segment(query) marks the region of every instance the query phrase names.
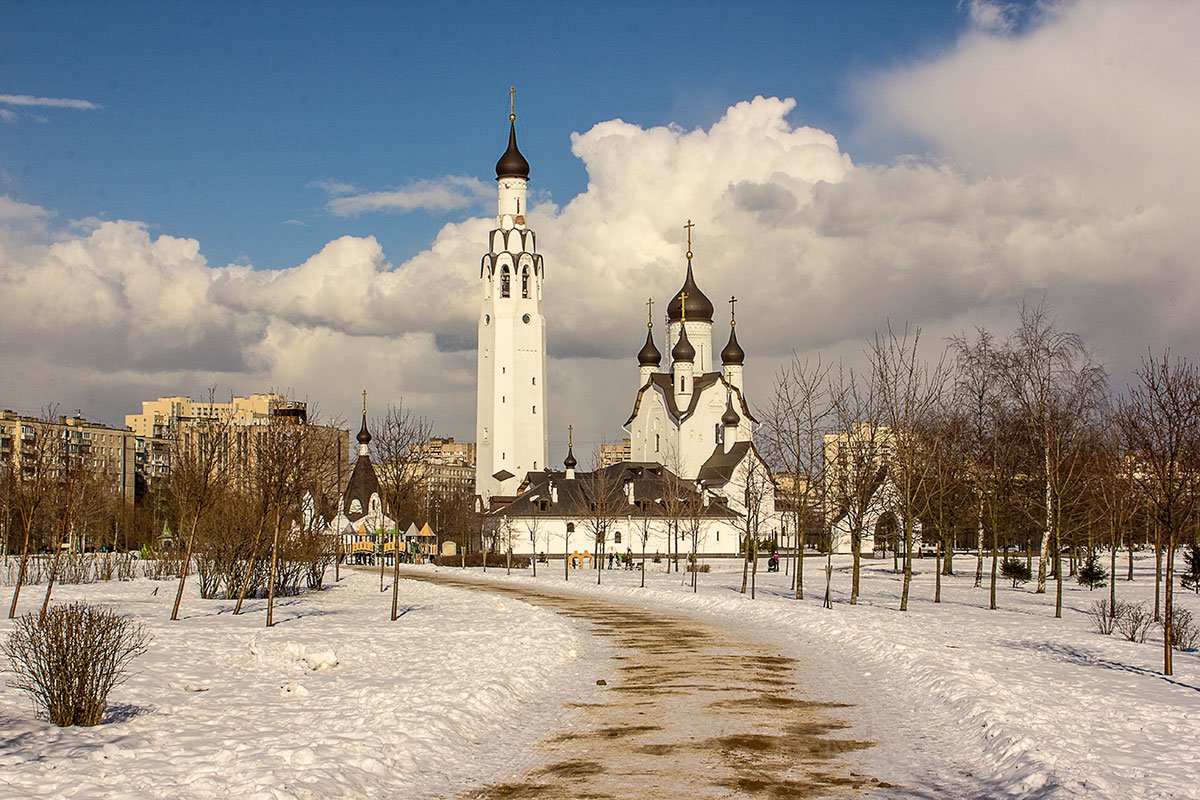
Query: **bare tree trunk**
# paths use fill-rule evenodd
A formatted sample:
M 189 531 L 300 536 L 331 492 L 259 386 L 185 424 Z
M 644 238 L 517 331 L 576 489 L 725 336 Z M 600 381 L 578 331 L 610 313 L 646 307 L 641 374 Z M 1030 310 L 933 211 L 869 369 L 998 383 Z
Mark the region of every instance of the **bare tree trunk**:
M 398 540 L 394 545 L 394 562 L 392 590 L 392 599 L 391 620 L 394 621 L 398 618 L 398 584 L 400 572 L 400 561 L 399 557 Z
M 1110 555 L 1110 578 L 1109 582 L 1110 590 L 1110 613 L 1115 610 L 1116 602 L 1116 592 L 1115 587 L 1116 581 L 1117 553 L 1119 542 L 1119 531 L 1114 529 L 1112 532 L 1112 543 Z
M 1164 667 L 1163 674 L 1169 676 L 1173 674 L 1173 653 L 1174 637 L 1172 613 L 1173 609 L 1173 560 L 1175 544 L 1174 530 L 1170 530 L 1168 534 L 1164 599 L 1163 629 L 1164 633 Z
M 941 571 L 942 563 L 942 557 L 944 541 L 940 536 L 936 545 L 935 558 L 935 594 L 934 603 L 941 603 L 941 582 L 942 575 Z
M 1161 621 L 1161 608 L 1163 565 L 1163 554 L 1160 536 L 1157 523 L 1154 528 L 1155 556 L 1156 563 L 1155 572 L 1155 588 L 1154 621 Z
M 1062 618 L 1062 607 L 1063 577 L 1061 551 L 1061 542 L 1057 524 L 1055 528 L 1054 557 L 1054 565 L 1056 581 L 1056 603 L 1055 618 Z
M 268 593 L 268 602 L 266 623 L 266 627 L 271 627 L 273 624 L 273 605 L 277 572 L 278 558 L 278 553 L 279 531 L 281 523 L 279 515 L 277 511 L 275 523 L 271 555 L 271 563 L 269 572 Z
M 982 583 L 984 552 L 984 524 L 983 497 L 980 493 L 977 506 L 977 561 L 974 588 L 981 588 Z
M 258 562 L 258 550 L 265 523 L 265 517 L 259 519 L 259 525 L 252 543 L 250 555 L 250 560 L 248 564 L 246 574 L 242 584 L 233 614 L 236 615 L 240 614 L 245 597 L 248 592 L 253 575 Z
M 752 560 L 750 594 L 752 600 L 755 599 L 756 579 L 758 561 L 757 552 L 757 535 L 752 538 Z
M 799 600 L 804 598 L 803 574 L 803 553 L 804 543 L 803 530 L 799 521 L 802 512 L 798 512 L 797 517 L 796 536 L 795 567 L 794 580 L 796 592 L 795 597 Z
M 861 533 L 852 536 L 852 559 L 853 563 L 852 574 L 852 588 L 850 604 L 856 604 L 859 596 L 860 563 L 861 559 Z
M 905 561 L 904 568 L 904 574 L 902 588 L 902 595 L 900 607 L 900 611 L 906 611 L 907 607 L 912 575 L 913 542 L 914 538 L 911 520 L 906 520 L 904 528 Z
M 1133 582 L 1134 578 L 1134 549 L 1132 540 L 1129 534 L 1127 532 L 1126 537 L 1128 560 L 1128 566 L 1127 581 Z
M 747 533 L 744 540 L 745 552 L 743 564 L 743 570 L 742 583 L 740 593 L 745 594 L 747 591 L 749 572 L 750 548 L 750 534 Z
M 1044 464 L 1046 471 L 1045 494 L 1045 525 L 1041 538 L 1037 588 L 1035 593 L 1045 593 L 1046 587 L 1046 571 L 1049 558 L 1049 551 L 1053 522 L 1052 518 L 1053 512 L 1051 483 L 1050 478 L 1050 454 L 1049 447 L 1044 447 Z
M 991 559 L 990 590 L 990 610 L 997 610 L 996 594 L 998 566 L 998 532 L 997 527 L 993 524 L 992 536 Z
M 198 526 L 199 514 L 198 512 L 193 515 L 193 517 L 185 549 L 185 555 L 179 579 L 179 583 L 170 619 L 175 622 L 178 618 L 178 614 L 188 572 L 188 567 L 192 556 L 195 533 Z
M 8 615 L 9 619 L 14 618 L 19 598 L 20 591 L 23 585 L 26 576 L 29 554 L 30 524 L 23 522 L 25 528 L 21 558 L 18 570 L 18 575 Z

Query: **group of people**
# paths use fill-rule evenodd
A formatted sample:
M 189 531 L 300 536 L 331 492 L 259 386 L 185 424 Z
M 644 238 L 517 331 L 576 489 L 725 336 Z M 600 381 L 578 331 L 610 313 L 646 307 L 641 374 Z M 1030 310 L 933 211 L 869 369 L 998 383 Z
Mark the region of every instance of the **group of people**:
M 612 551 L 607 554 L 607 569 L 622 568 L 629 570 L 634 569 L 634 562 L 632 550 L 627 548 L 624 554 Z M 574 569 L 592 567 L 594 559 L 590 551 L 585 550 L 582 555 L 577 551 L 573 551 L 570 557 L 570 567 Z M 598 565 L 603 566 L 602 560 Z

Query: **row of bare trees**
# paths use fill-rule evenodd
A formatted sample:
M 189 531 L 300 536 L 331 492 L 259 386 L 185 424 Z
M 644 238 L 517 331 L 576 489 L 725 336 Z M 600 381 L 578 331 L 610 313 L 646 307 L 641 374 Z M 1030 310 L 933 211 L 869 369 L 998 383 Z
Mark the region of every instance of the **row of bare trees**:
M 870 536 L 883 536 L 903 577 L 898 607 L 907 609 L 912 583 L 912 560 L 921 546 L 935 550 L 934 600 L 941 600 L 941 574 L 953 574 L 955 548 L 975 550 L 975 586 L 981 588 L 989 571 L 990 608 L 995 608 L 999 555 L 1015 548 L 1037 563 L 1036 593 L 1045 593 L 1050 579 L 1055 581 L 1055 615 L 1061 617 L 1064 575 L 1083 564 L 1095 565 L 1102 549 L 1109 551 L 1109 574 L 1115 579 L 1118 549 L 1129 550 L 1128 578 L 1132 579 L 1134 547 L 1152 543 L 1156 551 L 1156 614 L 1164 623 L 1164 671 L 1171 671 L 1171 611 L 1174 550 L 1195 533 L 1200 498 L 1200 380 L 1196 363 L 1165 353 L 1148 352 L 1127 389 L 1110 394 L 1106 372 L 1078 335 L 1059 328 L 1044 304 L 1022 306 L 1015 330 L 1003 341 L 984 329 L 954 337 L 930 358 L 923 355 L 920 329 L 889 329 L 868 343 L 866 369 L 793 358 L 779 373 L 771 402 L 763 409 L 765 441 L 775 468 L 788 476 L 778 487 L 795 539 L 832 556 L 836 527 L 849 531 L 852 566 L 851 604 L 859 600 L 860 552 Z M 795 548 L 793 578 L 796 598 L 804 598 L 802 547 Z M 825 603 L 830 603 L 831 563 L 827 559 Z M 1109 580 L 1111 605 L 1115 606 L 1115 580 Z

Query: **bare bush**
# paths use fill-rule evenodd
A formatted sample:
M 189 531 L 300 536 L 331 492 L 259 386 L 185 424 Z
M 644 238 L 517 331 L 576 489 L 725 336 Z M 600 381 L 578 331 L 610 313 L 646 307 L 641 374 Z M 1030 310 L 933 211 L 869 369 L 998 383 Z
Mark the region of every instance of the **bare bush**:
M 1144 603 L 1122 603 L 1116 617 L 1115 628 L 1125 639 L 1135 642 L 1144 642 L 1148 633 L 1154 622 L 1153 614 Z
M 1182 607 L 1176 606 L 1172 608 L 1171 622 L 1172 634 L 1172 646 L 1176 649 L 1183 652 L 1196 650 L 1200 644 L 1200 625 L 1197 625 L 1191 613 Z
M 1117 618 L 1123 613 L 1123 607 L 1128 604 L 1118 600 L 1114 605 L 1106 598 L 1093 603 L 1087 612 L 1098 633 L 1105 635 L 1111 635 L 1116 627 Z
M 52 723 L 61 726 L 94 726 L 102 721 L 109 692 L 127 678 L 129 662 L 146 651 L 150 637 L 139 624 L 105 607 L 76 602 L 52 607 L 44 615 L 28 614 L 17 619 L 3 647 L 16 679 L 12 685 L 30 695 L 36 706 L 46 713 Z

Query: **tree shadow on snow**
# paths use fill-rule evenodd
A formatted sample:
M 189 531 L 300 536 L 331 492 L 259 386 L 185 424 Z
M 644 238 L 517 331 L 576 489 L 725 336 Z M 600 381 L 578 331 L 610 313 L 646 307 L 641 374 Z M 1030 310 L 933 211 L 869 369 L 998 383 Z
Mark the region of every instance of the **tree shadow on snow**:
M 1128 664 L 1097 656 L 1080 648 L 1069 645 L 1044 642 L 1023 642 L 1009 641 L 998 643 L 1002 646 L 1017 649 L 1025 649 L 1048 653 L 1057 656 L 1063 661 L 1083 666 L 1093 666 L 1116 671 L 1128 672 L 1149 677 L 1158 678 L 1168 683 L 1200 693 L 1200 687 L 1180 681 L 1171 676 L 1166 676 L 1155 670 Z
M 126 722 L 140 716 L 152 713 L 155 708 L 148 706 L 141 706 L 134 704 L 116 704 L 108 707 L 103 718 L 103 724 L 118 723 Z

